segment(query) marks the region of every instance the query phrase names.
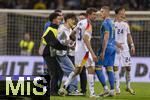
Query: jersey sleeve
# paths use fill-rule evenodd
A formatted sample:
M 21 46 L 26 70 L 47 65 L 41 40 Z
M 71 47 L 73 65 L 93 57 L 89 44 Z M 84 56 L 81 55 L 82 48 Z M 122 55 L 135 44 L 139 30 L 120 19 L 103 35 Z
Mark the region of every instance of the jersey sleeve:
M 92 32 L 92 25 L 89 23 L 87 23 L 85 29 L 85 33 L 83 33 L 89 36 L 91 36 Z
M 76 26 L 73 30 L 73 31 L 78 32 L 80 26 L 80 22 L 78 22 Z
M 130 34 L 131 33 L 130 30 L 128 23 L 126 23 L 126 30 L 127 34 Z
M 109 32 L 109 28 L 106 22 L 103 23 L 104 33 L 106 32 Z
M 85 30 L 85 29 L 87 25 L 87 21 L 85 20 L 81 20 L 83 21 L 79 21 L 77 24 L 77 25 L 73 30 L 77 32 L 81 29 L 84 30 Z

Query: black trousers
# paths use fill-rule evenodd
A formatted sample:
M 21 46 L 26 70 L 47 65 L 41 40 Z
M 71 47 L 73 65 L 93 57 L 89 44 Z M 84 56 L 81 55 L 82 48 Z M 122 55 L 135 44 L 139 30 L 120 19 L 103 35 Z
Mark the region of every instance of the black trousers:
M 80 74 L 80 81 L 81 91 L 82 93 L 86 93 L 87 79 L 86 73 L 86 69 L 85 66 L 84 66 Z M 75 60 L 74 56 L 69 56 L 68 54 L 68 56 L 73 63 L 74 64 L 75 63 L 74 60 Z
M 44 56 L 43 57 L 46 62 L 48 69 L 48 70 L 50 77 L 50 91 L 51 95 L 57 95 L 58 94 L 58 90 L 59 90 L 61 85 L 63 76 L 63 72 L 60 67 L 56 59 L 56 57 Z
M 85 66 L 84 66 L 80 74 L 80 83 L 81 89 L 81 93 L 86 93 L 87 80 L 86 71 L 86 70 Z

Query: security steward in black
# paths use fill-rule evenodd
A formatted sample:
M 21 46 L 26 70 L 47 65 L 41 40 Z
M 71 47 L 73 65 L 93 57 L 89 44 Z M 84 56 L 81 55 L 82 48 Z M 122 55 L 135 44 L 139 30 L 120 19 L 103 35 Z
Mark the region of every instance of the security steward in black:
M 48 27 L 43 35 L 41 40 L 41 44 L 43 49 L 42 55 L 47 64 L 50 77 L 50 91 L 51 95 L 58 95 L 58 90 L 59 90 L 63 76 L 63 72 L 59 66 L 59 65 L 56 60 L 56 55 L 55 57 L 56 50 L 67 50 L 67 46 L 62 45 L 57 39 L 58 31 L 58 27 L 61 21 L 61 16 L 57 13 L 51 13 L 49 17 L 49 19 L 51 23 L 49 27 Z M 60 80 L 61 80 L 61 81 L 57 81 Z

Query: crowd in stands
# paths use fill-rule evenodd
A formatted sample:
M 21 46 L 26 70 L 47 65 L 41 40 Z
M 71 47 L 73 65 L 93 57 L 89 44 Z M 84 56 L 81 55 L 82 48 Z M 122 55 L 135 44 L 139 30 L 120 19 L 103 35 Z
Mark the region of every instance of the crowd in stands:
M 88 7 L 94 7 L 99 8 L 104 5 L 107 5 L 112 9 L 120 5 L 126 6 L 125 7 L 129 10 L 150 10 L 150 0 L 0 0 L 0 8 L 18 9 L 56 9 L 73 10 L 84 10 Z

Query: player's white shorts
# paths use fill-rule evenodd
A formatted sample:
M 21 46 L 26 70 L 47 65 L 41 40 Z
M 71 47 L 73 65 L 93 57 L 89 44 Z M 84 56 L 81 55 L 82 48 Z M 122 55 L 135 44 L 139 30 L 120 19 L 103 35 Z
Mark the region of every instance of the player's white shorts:
M 79 51 L 81 52 L 75 52 L 75 65 L 78 67 L 83 67 L 83 66 L 87 67 L 91 66 L 95 66 L 95 63 L 92 58 L 91 53 L 87 52 L 83 52 Z
M 131 66 L 131 57 L 129 51 L 125 51 L 127 52 L 122 52 L 118 53 L 116 52 L 114 64 L 114 66 L 121 66 L 122 67 L 127 66 Z

